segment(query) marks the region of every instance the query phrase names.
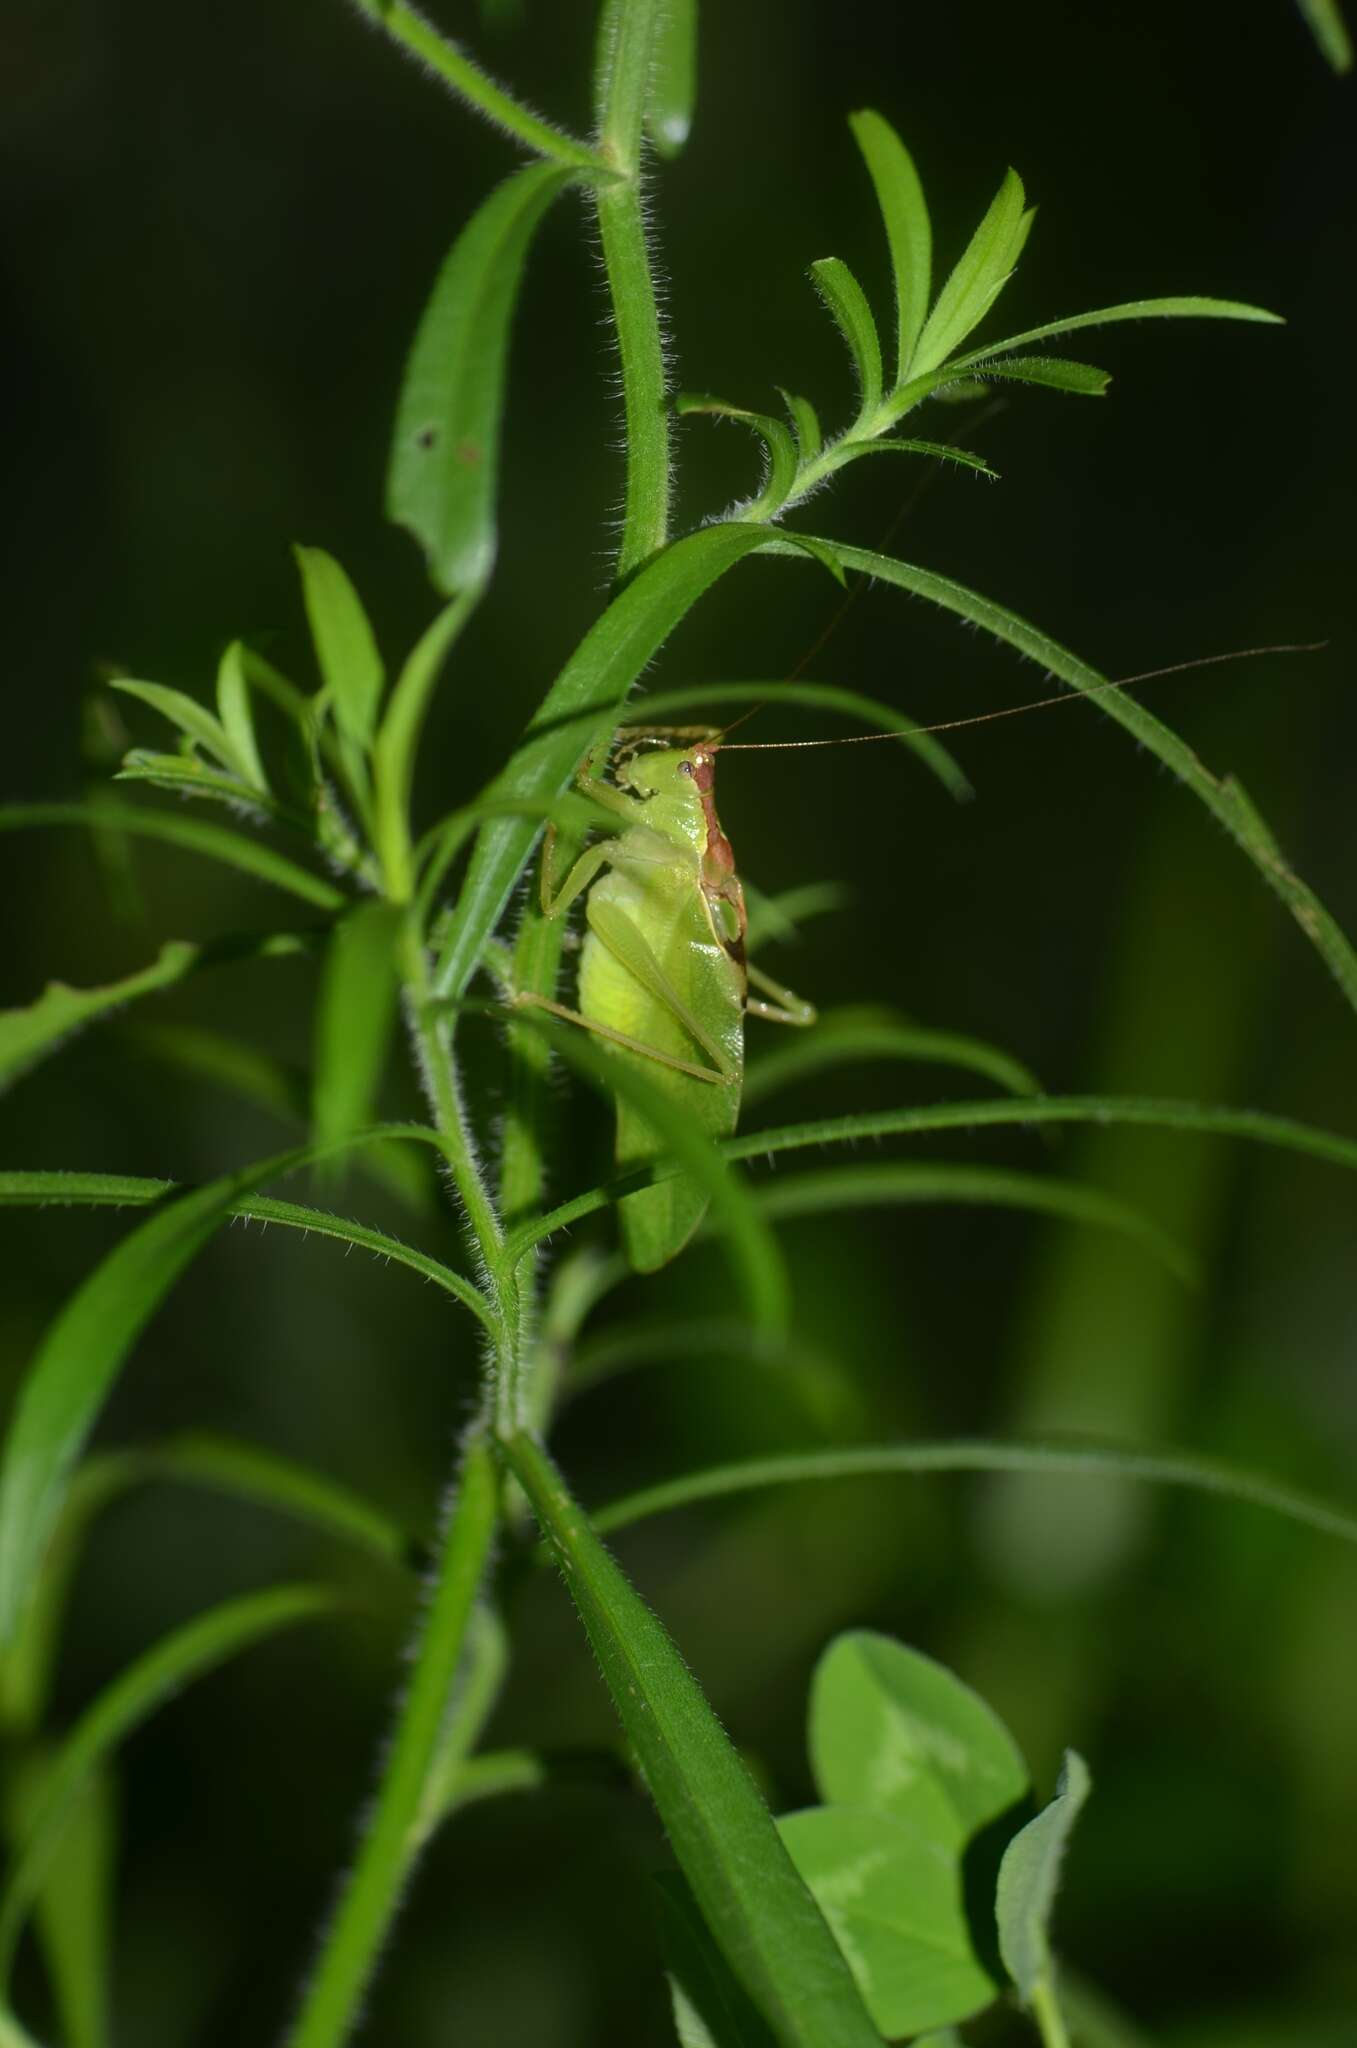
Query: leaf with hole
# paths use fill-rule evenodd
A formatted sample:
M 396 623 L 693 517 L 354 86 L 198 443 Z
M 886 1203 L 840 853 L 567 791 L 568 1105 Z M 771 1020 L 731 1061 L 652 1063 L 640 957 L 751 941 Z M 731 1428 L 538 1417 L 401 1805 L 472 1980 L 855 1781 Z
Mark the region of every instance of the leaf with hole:
M 521 169 L 486 200 L 461 232 L 441 270 L 415 336 L 400 395 L 387 480 L 388 517 L 408 529 L 422 547 L 434 587 L 450 598 L 484 582 L 493 564 L 496 547 L 496 493 L 501 419 L 511 325 L 532 236 L 549 207 L 577 174 L 568 166 L 540 162 Z

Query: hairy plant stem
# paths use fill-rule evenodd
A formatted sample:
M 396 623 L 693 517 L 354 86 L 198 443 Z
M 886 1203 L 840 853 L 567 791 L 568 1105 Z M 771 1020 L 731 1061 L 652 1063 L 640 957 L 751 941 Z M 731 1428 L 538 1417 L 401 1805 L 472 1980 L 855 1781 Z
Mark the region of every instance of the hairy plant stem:
M 1031 2011 L 1040 2033 L 1044 2048 L 1070 2048 L 1070 2040 L 1058 2002 L 1049 1980 L 1043 1979 L 1034 1987 L 1031 2003 Z
M 441 1551 L 432 1580 L 426 1617 L 415 1649 L 409 1688 L 402 1702 L 374 1804 L 295 2026 L 287 2038 L 287 2048 L 337 2048 L 349 2035 L 373 1967 L 394 1918 L 411 1868 L 428 1833 L 418 1825 L 429 1776 L 434 1766 L 475 1600 L 484 1576 L 498 1522 L 498 1476 L 487 1438 L 479 1430 L 467 1443 L 453 1493 Z
M 358 0 L 359 9 L 489 120 L 540 155 L 559 162 L 594 169 L 604 168 L 597 154 L 584 143 L 530 112 L 494 81 L 455 44 L 441 36 L 413 7 L 403 4 L 403 0 Z
M 623 579 L 667 542 L 670 490 L 670 432 L 664 359 L 657 297 L 647 241 L 641 184 L 643 128 L 660 16 L 659 0 L 609 0 L 602 17 L 596 73 L 597 148 L 601 160 L 619 175 L 616 182 L 595 187 L 601 247 L 611 301 L 623 394 L 626 446 L 626 486 L 616 575 Z

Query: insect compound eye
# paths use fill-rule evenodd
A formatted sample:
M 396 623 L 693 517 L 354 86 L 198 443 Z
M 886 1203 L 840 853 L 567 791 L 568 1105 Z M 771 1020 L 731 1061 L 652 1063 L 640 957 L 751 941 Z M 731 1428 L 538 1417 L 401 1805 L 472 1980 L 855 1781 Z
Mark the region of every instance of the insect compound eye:
M 691 779 L 695 772 L 693 764 L 691 760 L 684 758 L 679 764 L 678 770 L 679 774 L 687 778 Z

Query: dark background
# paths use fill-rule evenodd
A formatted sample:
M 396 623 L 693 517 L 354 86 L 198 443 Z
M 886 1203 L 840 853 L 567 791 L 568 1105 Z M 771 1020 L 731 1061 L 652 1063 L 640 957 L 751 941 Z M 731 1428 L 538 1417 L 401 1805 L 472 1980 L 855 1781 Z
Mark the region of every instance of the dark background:
M 1145 692 L 1217 770 L 1235 770 L 1339 920 L 1357 926 L 1352 840 L 1352 87 L 1330 77 L 1288 2 L 942 7 L 753 0 L 707 10 L 698 119 L 689 154 L 654 181 L 676 383 L 760 407 L 785 383 L 843 419 L 850 380 L 804 269 L 837 252 L 886 306 L 883 238 L 843 115 L 873 103 L 901 127 L 929 189 L 943 273 L 1012 161 L 1041 213 L 993 333 L 1139 295 L 1203 291 L 1275 307 L 1286 329 L 1163 324 L 1079 337 L 1073 349 L 1116 373 L 1106 402 L 1010 394 L 978 432 L 1004 483 L 940 475 L 894 535 L 893 549 L 1006 601 L 1115 675 L 1268 641 L 1330 641 L 1327 652 L 1183 675 Z M 288 543 L 323 544 L 347 564 L 395 661 L 433 609 L 414 548 L 381 519 L 383 458 L 405 346 L 445 247 L 515 154 L 333 0 L 189 10 L 152 0 L 9 0 L 0 32 L 9 534 L 3 580 L 6 798 L 79 795 L 128 738 L 96 687 L 102 662 L 206 695 L 220 645 L 239 632 L 309 674 Z M 619 1547 L 784 1808 L 808 1796 L 801 1725 L 809 1667 L 837 1628 L 870 1622 L 954 1663 L 1009 1717 L 1045 1787 L 1067 1740 L 1090 1757 L 1098 1789 L 1071 1867 L 1061 1932 L 1067 1953 L 1172 2048 L 1323 2048 L 1357 2039 L 1357 1569 L 1340 1548 L 1245 1509 L 1057 1481 L 914 1481 L 787 1495 L 655 1523 Z M 853 899 L 769 962 L 821 1005 L 874 1001 L 1008 1046 L 1057 1091 L 1103 1089 L 1239 1102 L 1350 1127 L 1353 1021 L 1306 942 L 1200 808 L 1091 707 L 1069 706 L 957 736 L 980 800 L 959 809 L 892 748 L 728 760 L 721 809 L 746 871 L 767 890 L 833 876 Z M 1354 1191 L 1334 1169 L 1238 1146 L 1110 1130 L 1044 1147 L 998 1133 L 932 1148 L 1081 1176 L 1139 1202 L 1207 1261 L 1207 1286 L 1188 1295 L 1120 1240 L 1001 1212 L 918 1209 L 787 1225 L 802 1335 L 844 1361 L 847 1437 L 1070 1427 L 1194 1443 L 1352 1497 L 1357 1431 Z M 124 1751 L 118 2038 L 150 2048 L 274 2039 L 369 1783 L 407 1614 L 386 1610 L 255 1651 L 170 1708 Z M 406 1275 L 240 1228 L 210 1250 L 144 1340 L 104 1425 L 109 1442 L 207 1425 L 305 1457 L 426 1525 L 475 1381 L 471 1327 Z M 583 1787 L 472 1811 L 430 1853 L 373 2000 L 366 2039 L 573 2048 L 670 2038 L 642 1877 L 662 1852 L 636 1798 Z M 429 818 L 485 781 L 602 600 L 621 469 L 601 276 L 573 201 L 550 217 L 534 255 L 516 332 L 497 579 L 443 686 L 423 765 Z M 61 1717 L 173 1623 L 237 1589 L 350 1562 L 262 1512 L 162 1486 L 109 1512 L 78 1579 L 57 1694 Z M 131 970 L 161 937 L 266 927 L 278 903 L 183 855 L 141 850 L 129 915 L 77 834 L 6 836 L 4 1002 Z M 128 1023 L 85 1036 L 6 1100 L 6 1161 L 204 1177 L 278 1144 L 276 1124 L 150 1059 Z M 786 1384 L 729 1363 L 641 1372 L 581 1400 L 562 1424 L 560 1453 L 589 1500 L 704 1460 L 826 1433 Z M 940 720 L 1044 695 L 1044 676 L 894 591 L 865 593 L 809 671 Z M 821 573 L 766 561 L 732 575 L 682 628 L 652 674 L 660 682 L 786 674 L 839 604 Z M 543 1583 L 519 1610 L 520 1659 L 491 1740 L 605 1740 L 610 1715 L 561 1594 Z M 592 7 L 530 0 L 516 28 L 446 0 L 439 17 L 544 112 L 585 125 Z M 115 1217 L 7 1215 L 0 1335 L 11 1385 L 55 1305 L 124 1226 Z M 304 1058 L 314 969 L 283 961 L 204 979 L 157 1009 Z M 885 461 L 842 477 L 802 521 L 870 547 L 890 528 L 914 479 Z M 692 523 L 748 487 L 754 461 L 739 436 L 698 420 L 681 429 L 681 514 Z M 952 1076 L 887 1066 L 809 1084 L 763 1116 L 930 1099 Z M 721 1313 L 725 1270 L 700 1251 L 610 1315 Z M 597 1108 L 562 1097 L 561 1191 L 587 1183 L 604 1152 Z M 409 1225 L 360 1182 L 345 1205 L 450 1252 L 452 1225 Z M 831 731 L 790 711 L 763 717 L 767 737 Z

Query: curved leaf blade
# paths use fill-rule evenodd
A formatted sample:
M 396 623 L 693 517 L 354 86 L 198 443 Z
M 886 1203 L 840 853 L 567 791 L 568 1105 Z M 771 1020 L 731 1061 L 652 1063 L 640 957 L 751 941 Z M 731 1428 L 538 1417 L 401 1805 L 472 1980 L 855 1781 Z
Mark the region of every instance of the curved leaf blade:
M 949 371 L 962 372 L 993 356 L 1082 329 L 1156 318 L 1191 318 L 1227 320 L 1260 324 L 1285 324 L 1282 316 L 1251 304 L 1197 295 L 1179 295 L 1127 302 L 1046 323 L 973 352 L 948 365 Z
M 1095 366 L 1069 359 L 1039 356 L 986 357 L 973 373 L 980 378 L 1013 381 L 1051 389 L 1070 394 L 1097 397 L 1104 396 L 1111 382 L 1110 374 Z
M 396 948 L 402 921 L 400 908 L 381 899 L 369 899 L 358 905 L 336 925 L 329 943 L 316 1009 L 312 1123 L 314 1142 L 328 1149 L 336 1148 L 371 1120 L 396 1024 L 399 981 Z
M 39 999 L 25 1008 L 0 1012 L 0 1090 L 5 1088 L 83 1025 L 106 1015 L 141 996 L 171 987 L 199 965 L 203 954 L 197 945 L 180 941 L 167 942 L 150 965 L 114 983 L 80 989 L 61 982 L 50 982 Z
M 255 791 L 266 792 L 268 785 L 258 746 L 250 697 L 250 689 L 242 643 L 235 641 L 226 648 L 219 665 L 217 680 L 218 716 L 243 778 Z
M 163 1702 L 240 1651 L 292 1624 L 334 1610 L 335 1596 L 321 1587 L 281 1586 L 224 1603 L 168 1635 L 110 1684 L 84 1713 L 54 1759 L 36 1812 L 0 1897 L 0 1985 L 7 1975 L 17 1939 L 63 1831 L 72 1805 L 98 1765 L 121 1740 Z
M 1071 1748 L 1065 1752 L 1054 1799 L 1007 1845 L 1000 1867 L 996 1897 L 996 1915 L 1001 1958 L 1026 2003 L 1031 2004 L 1043 1991 L 1052 1996 L 1054 1968 L 1049 1931 L 1063 1860 L 1074 1825 L 1090 1793 L 1092 1781 L 1085 1761 Z
M 872 179 L 890 251 L 895 291 L 897 323 L 897 386 L 905 381 L 927 313 L 931 289 L 932 234 L 927 206 L 914 161 L 896 131 L 879 113 L 867 108 L 851 115 L 848 122 Z
M 577 174 L 570 166 L 540 162 L 521 169 L 486 200 L 459 235 L 441 270 L 415 336 L 399 399 L 387 483 L 387 516 L 411 532 L 424 551 L 433 585 L 449 598 L 484 581 L 492 566 L 496 548 L 495 500 L 501 418 L 511 324 L 531 240 L 547 209 Z
M 1353 46 L 1337 0 L 1298 0 L 1298 4 L 1319 48 L 1332 69 L 1341 75 L 1353 67 Z
M 934 1061 L 985 1076 L 1008 1093 L 1021 1096 L 1038 1096 L 1041 1086 L 1029 1069 L 998 1047 L 963 1034 L 917 1027 L 885 1008 L 847 1007 L 821 1013 L 816 1025 L 790 1042 L 762 1055 L 746 1069 L 744 1099 L 746 1107 L 791 1084 L 841 1064 L 872 1060 Z
M 875 413 L 883 394 L 883 373 L 880 343 L 873 314 L 861 286 L 848 265 L 836 257 L 816 261 L 811 265 L 810 276 L 819 294 L 836 323 L 851 355 L 858 383 L 860 416 Z
M 732 419 L 748 426 L 762 441 L 767 458 L 765 475 L 758 491 L 740 510 L 738 516 L 753 521 L 773 518 L 785 503 L 795 483 L 798 465 L 798 446 L 791 432 L 781 421 L 764 414 L 737 407 L 705 394 L 679 393 L 675 400 L 675 410 L 681 416 L 708 415 Z
M 506 1446 L 507 1456 L 561 1565 L 618 1712 L 705 1923 L 781 2048 L 880 2048 L 847 1965 L 789 1857 L 747 1770 L 659 1620 L 646 1607 L 597 1538 L 554 1465 L 533 1441 L 518 1435 Z
M 785 1454 L 709 1468 L 623 1497 L 594 1512 L 594 1526 L 599 1535 L 701 1501 L 782 1485 L 874 1475 L 974 1472 L 1035 1472 L 1084 1476 L 1107 1474 L 1206 1493 L 1273 1511 L 1342 1541 L 1357 1544 L 1357 1513 L 1307 1492 L 1220 1459 L 1194 1453 L 1080 1439 L 1019 1441 L 961 1439 Z
M 0 807 L 0 831 L 70 825 L 97 831 L 112 830 L 159 840 L 232 867 L 329 912 L 341 908 L 346 900 L 340 890 L 254 839 L 228 829 L 154 809 L 100 802 L 96 804 L 52 803 Z

